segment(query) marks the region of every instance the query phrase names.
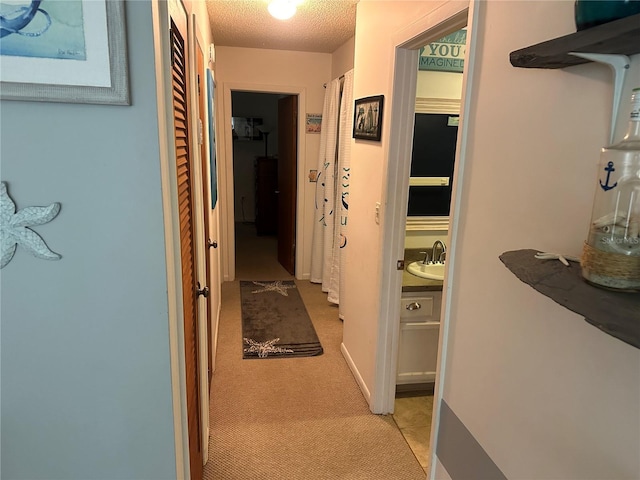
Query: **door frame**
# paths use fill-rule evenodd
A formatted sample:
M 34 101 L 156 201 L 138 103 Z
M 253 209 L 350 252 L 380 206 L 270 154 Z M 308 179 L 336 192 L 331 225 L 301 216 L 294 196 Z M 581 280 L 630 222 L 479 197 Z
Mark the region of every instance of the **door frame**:
M 232 91 L 238 91 L 258 93 L 293 95 L 298 95 L 298 128 L 297 165 L 296 222 L 295 278 L 302 279 L 303 269 L 304 250 L 308 246 L 304 244 L 305 223 L 304 219 L 305 209 L 301 207 L 306 197 L 307 182 L 305 182 L 306 146 L 305 124 L 304 117 L 306 111 L 300 107 L 306 105 L 306 89 L 300 86 L 274 85 L 233 82 L 223 82 L 222 87 L 222 121 L 217 123 L 217 129 L 220 134 L 220 138 L 224 139 L 224 160 L 218 163 L 219 179 L 219 199 L 222 203 L 221 214 L 221 228 L 223 277 L 224 281 L 233 281 L 235 277 L 235 234 L 234 227 L 235 221 L 234 198 L 233 140 L 231 131 L 232 111 Z
M 466 150 L 468 126 L 465 120 L 469 113 L 471 104 L 479 12 L 479 2 L 475 0 L 463 1 L 452 0 L 443 4 L 391 37 L 394 47 L 392 62 L 392 103 L 393 107 L 390 132 L 388 158 L 395 160 L 387 162 L 386 184 L 383 191 L 386 208 L 382 245 L 382 264 L 378 326 L 378 338 L 374 386 L 371 402 L 371 410 L 376 413 L 391 413 L 394 409 L 399 338 L 399 309 L 402 286 L 402 275 L 398 275 L 396 263 L 403 258 L 406 222 L 406 208 L 408 196 L 416 96 L 418 49 L 426 44 L 463 27 L 467 26 L 467 44 L 460 111 L 460 127 L 458 133 L 452 191 L 451 214 L 449 219 L 447 267 L 443 288 L 433 419 L 431 433 L 431 444 L 430 479 L 435 475 L 436 433 L 439 427 L 439 413 L 446 375 L 448 332 L 450 321 L 451 290 L 455 279 L 455 270 L 460 217 L 463 177 L 466 165 Z
M 173 119 L 169 112 L 172 104 L 172 96 L 169 86 L 171 85 L 169 73 L 170 62 L 166 54 L 171 49 L 168 35 L 169 25 L 168 21 L 169 15 L 168 2 L 151 2 L 154 40 L 155 69 L 159 135 L 159 147 L 162 200 L 165 228 L 164 235 L 167 272 L 167 298 L 172 402 L 173 410 L 174 439 L 176 462 L 176 480 L 184 480 L 190 478 L 189 457 L 188 428 L 186 404 L 185 369 L 184 363 L 185 351 L 183 338 L 182 313 L 182 291 L 180 269 L 179 232 L 175 225 L 174 219 L 179 217 L 174 199 L 177 195 L 176 188 L 176 168 L 172 164 L 172 152 L 176 146 L 173 137 Z
M 194 214 L 193 222 L 195 227 L 194 238 L 196 253 L 196 279 L 200 282 L 201 286 L 210 288 L 211 279 L 207 271 L 207 265 L 209 261 L 209 251 L 205 240 L 208 236 L 210 210 L 207 204 L 205 196 L 205 189 L 209 190 L 209 185 L 207 171 L 203 170 L 202 148 L 199 142 L 200 130 L 202 134 L 202 145 L 206 146 L 207 133 L 204 122 L 199 127 L 199 119 L 200 105 L 198 91 L 198 67 L 196 57 L 201 54 L 204 62 L 206 55 L 202 48 L 204 44 L 203 38 L 196 21 L 196 17 L 193 13 L 188 15 L 188 44 L 190 61 L 188 67 L 190 72 L 191 118 L 192 130 L 191 143 L 193 176 Z M 201 433 L 203 464 L 208 460 L 209 418 L 209 359 L 210 355 L 208 341 L 212 313 L 209 308 L 210 303 L 207 297 L 197 295 L 198 313 L 197 322 L 199 343 L 198 347 Z M 203 78 L 201 87 L 206 100 L 206 78 Z
M 151 2 L 153 32 L 159 142 L 159 162 L 164 224 L 164 235 L 167 275 L 167 302 L 169 345 L 169 354 L 176 468 L 176 480 L 190 479 L 189 450 L 189 436 L 186 393 L 185 353 L 183 314 L 179 215 L 177 201 L 177 179 L 173 117 L 173 103 L 171 63 L 169 57 L 171 50 L 169 34 L 170 16 L 183 11 L 186 30 L 185 45 L 191 55 L 191 45 L 190 20 L 182 0 L 170 0 L 166 2 Z M 193 74 L 193 63 L 186 66 Z M 194 211 L 199 211 L 201 204 L 195 206 Z M 195 221 L 201 215 L 196 215 Z M 208 403 L 208 393 L 205 398 Z

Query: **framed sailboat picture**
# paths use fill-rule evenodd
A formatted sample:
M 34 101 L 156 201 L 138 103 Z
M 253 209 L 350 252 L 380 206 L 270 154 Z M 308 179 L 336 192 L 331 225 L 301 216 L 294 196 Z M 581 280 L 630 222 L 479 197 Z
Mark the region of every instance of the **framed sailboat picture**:
M 358 139 L 380 141 L 381 137 L 381 127 L 384 95 L 378 95 L 355 100 L 354 111 L 353 138 Z
M 130 104 L 125 26 L 125 5 L 123 0 L 0 0 L 0 98 L 7 100 L 20 100 L 125 105 Z

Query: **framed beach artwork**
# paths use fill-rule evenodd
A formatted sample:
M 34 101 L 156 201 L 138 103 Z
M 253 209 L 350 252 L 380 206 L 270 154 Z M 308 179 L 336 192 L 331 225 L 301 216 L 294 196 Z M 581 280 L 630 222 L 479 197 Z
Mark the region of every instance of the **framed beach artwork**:
M 355 100 L 354 105 L 353 139 L 359 139 L 380 141 L 381 137 L 381 129 L 383 105 L 384 96 L 378 95 Z
M 124 0 L 0 0 L 0 99 L 19 100 L 82 103 L 130 105 L 125 24 Z

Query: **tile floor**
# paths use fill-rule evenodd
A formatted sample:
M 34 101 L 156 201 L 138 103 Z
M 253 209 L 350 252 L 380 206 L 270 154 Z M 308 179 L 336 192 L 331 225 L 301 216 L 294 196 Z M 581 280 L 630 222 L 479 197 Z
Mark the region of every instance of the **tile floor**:
M 427 472 L 429 457 L 429 447 L 431 428 L 431 421 L 433 406 L 433 395 L 427 396 L 407 396 L 397 397 L 395 401 L 395 410 L 393 417 L 396 423 L 423 469 Z

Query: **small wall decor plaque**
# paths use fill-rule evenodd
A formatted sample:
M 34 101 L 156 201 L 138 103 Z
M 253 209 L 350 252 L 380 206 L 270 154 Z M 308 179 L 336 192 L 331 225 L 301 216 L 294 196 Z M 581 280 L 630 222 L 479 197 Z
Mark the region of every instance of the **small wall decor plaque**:
M 321 133 L 322 114 L 318 113 L 307 113 L 306 118 L 306 133 L 319 134 Z
M 466 38 L 466 29 L 462 29 L 445 36 L 421 48 L 419 55 L 419 70 L 424 71 L 437 71 L 462 73 L 464 69 Z
M 47 223 L 57 216 L 61 207 L 59 203 L 53 203 L 46 207 L 28 207 L 16 212 L 16 205 L 8 195 L 6 183 L 0 181 L 0 268 L 6 266 L 12 259 L 18 245 L 24 248 L 30 253 L 38 258 L 49 260 L 58 260 L 62 257 L 49 249 L 42 238 L 29 227 Z

